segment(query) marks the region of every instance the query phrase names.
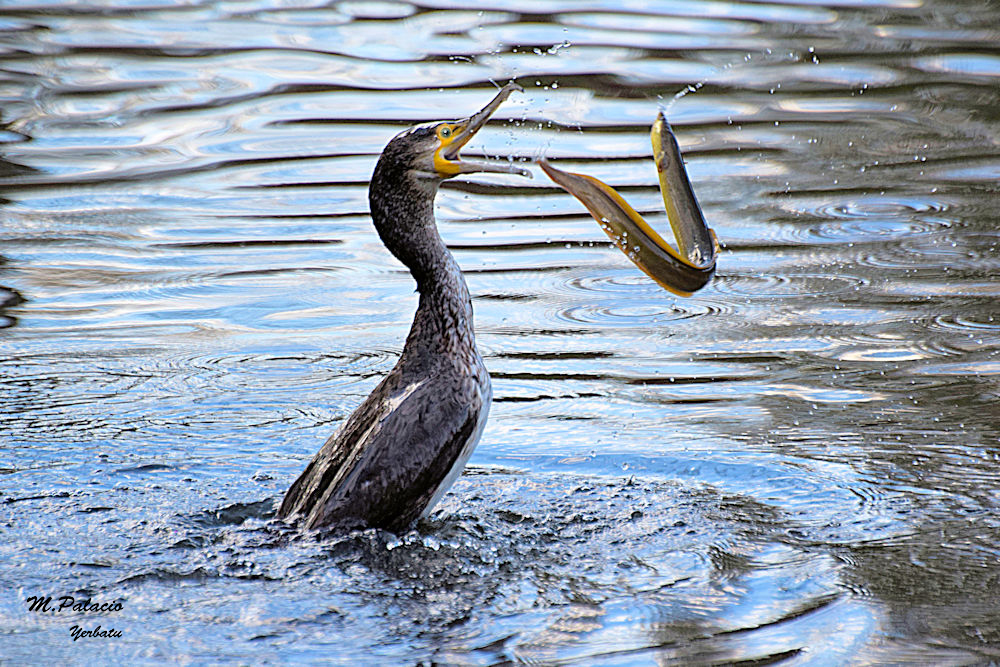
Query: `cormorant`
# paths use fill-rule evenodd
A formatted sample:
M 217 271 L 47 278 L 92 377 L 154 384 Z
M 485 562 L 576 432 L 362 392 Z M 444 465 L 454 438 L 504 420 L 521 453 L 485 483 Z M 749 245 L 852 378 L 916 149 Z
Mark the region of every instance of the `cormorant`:
M 501 172 L 530 176 L 530 172 L 512 164 L 479 163 L 460 160 L 459 151 L 481 129 L 504 100 L 521 86 L 508 82 L 485 108 L 466 119 L 422 124 L 400 133 L 389 142 L 377 163 L 369 187 L 370 210 L 376 230 L 387 249 L 409 269 L 417 284 L 419 304 L 400 358 L 391 371 L 320 450 L 286 493 L 278 511 L 279 519 L 299 519 L 307 529 L 377 527 L 397 532 L 429 513 L 459 475 L 483 432 L 491 400 L 490 378 L 475 344 L 471 298 L 460 268 L 439 235 L 432 210 L 440 182 L 462 173 Z

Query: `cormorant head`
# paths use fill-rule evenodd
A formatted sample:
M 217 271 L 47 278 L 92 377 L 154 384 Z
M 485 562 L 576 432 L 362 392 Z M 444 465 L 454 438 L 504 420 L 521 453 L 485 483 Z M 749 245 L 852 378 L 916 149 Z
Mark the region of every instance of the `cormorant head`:
M 514 91 L 524 90 L 517 84 L 511 81 L 500 90 L 493 100 L 477 113 L 465 119 L 421 124 L 404 131 L 392 139 L 383 152 L 380 166 L 401 168 L 419 178 L 438 182 L 465 173 L 489 172 L 512 173 L 530 177 L 531 173 L 524 168 L 511 164 L 466 161 L 460 158 L 459 152 L 487 122 L 503 101 Z

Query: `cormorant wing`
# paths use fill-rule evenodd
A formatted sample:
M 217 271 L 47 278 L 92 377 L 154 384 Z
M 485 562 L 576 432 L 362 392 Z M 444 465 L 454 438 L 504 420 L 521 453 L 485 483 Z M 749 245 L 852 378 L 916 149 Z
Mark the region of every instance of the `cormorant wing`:
M 397 530 L 404 528 L 421 514 L 476 433 L 483 404 L 477 385 L 469 379 L 467 387 L 456 387 L 441 378 L 427 378 L 400 388 L 398 377 L 390 375 L 323 447 L 289 491 L 279 511 L 279 516 L 304 513 L 308 529 L 334 525 L 365 525 Z

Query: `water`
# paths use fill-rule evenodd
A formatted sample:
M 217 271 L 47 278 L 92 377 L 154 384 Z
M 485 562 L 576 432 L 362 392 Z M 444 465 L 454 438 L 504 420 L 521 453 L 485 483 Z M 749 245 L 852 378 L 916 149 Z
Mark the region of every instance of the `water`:
M 560 2 L 209 2 L 20 0 L 0 6 L 0 590 L 0 654 L 6 663 L 123 661 L 541 664 L 979 664 L 1000 658 L 1000 354 L 997 197 L 1000 165 L 1000 10 L 987 2 Z M 274 505 L 322 442 L 395 362 L 415 306 L 412 279 L 380 245 L 367 216 L 367 179 L 386 140 L 412 122 L 454 117 L 478 109 L 511 77 L 526 86 L 465 152 L 548 159 L 610 182 L 656 224 L 663 224 L 647 132 L 659 108 L 668 108 L 705 214 L 723 244 L 716 281 L 688 300 L 664 292 L 629 263 L 574 200 L 543 178 L 483 175 L 447 184 L 437 200 L 441 232 L 466 271 L 495 396 L 491 420 L 468 469 L 431 518 L 406 535 L 371 532 L 318 538 L 291 534 L 271 521 Z M 34 594 L 121 602 L 119 612 L 32 614 L 24 601 Z M 118 638 L 71 638 L 73 626 L 120 630 Z

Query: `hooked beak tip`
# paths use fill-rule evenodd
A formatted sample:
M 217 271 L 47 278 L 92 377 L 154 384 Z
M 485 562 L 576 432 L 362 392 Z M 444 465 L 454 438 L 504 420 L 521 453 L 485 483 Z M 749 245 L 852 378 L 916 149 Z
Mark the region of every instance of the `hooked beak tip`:
M 440 151 L 439 155 L 451 166 L 445 173 L 452 175 L 459 173 L 467 173 L 487 171 L 519 174 L 531 178 L 531 174 L 526 169 L 512 165 L 484 165 L 462 162 L 459 156 L 461 150 L 479 130 L 483 128 L 499 107 L 513 92 L 518 91 L 523 92 L 523 88 L 512 80 L 502 87 L 492 100 L 482 109 L 463 121 L 461 128 L 450 144 Z

